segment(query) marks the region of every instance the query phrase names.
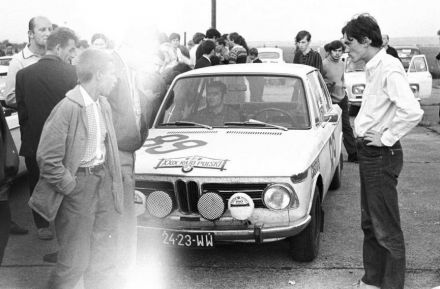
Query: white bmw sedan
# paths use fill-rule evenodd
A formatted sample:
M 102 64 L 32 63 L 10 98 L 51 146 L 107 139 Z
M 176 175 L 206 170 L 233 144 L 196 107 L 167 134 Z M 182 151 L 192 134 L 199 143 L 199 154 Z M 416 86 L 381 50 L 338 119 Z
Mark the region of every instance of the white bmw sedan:
M 320 235 L 324 222 L 322 206 L 328 190 L 338 188 L 341 183 L 342 161 L 341 146 L 342 142 L 341 111 L 337 105 L 333 105 L 325 84 L 319 72 L 314 67 L 292 64 L 279 65 L 275 64 L 239 64 L 217 66 L 194 70 L 180 75 L 174 80 L 163 101 L 147 140 L 136 156 L 136 200 L 139 234 L 156 232 L 162 244 L 177 247 L 211 247 L 224 242 L 263 242 L 283 240 L 290 244 L 290 253 L 295 261 L 312 261 L 318 254 Z

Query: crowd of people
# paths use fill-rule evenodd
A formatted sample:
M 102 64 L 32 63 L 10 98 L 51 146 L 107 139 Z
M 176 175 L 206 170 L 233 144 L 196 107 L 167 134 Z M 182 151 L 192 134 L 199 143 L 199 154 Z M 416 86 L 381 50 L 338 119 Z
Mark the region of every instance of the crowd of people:
M 122 288 L 125 274 L 136 262 L 136 219 L 134 209 L 134 153 L 145 141 L 155 113 L 168 87 L 177 74 L 213 65 L 225 65 L 245 63 L 261 63 L 257 49 L 249 48 L 244 37 L 236 32 L 222 35 L 216 28 L 209 28 L 206 33 L 196 32 L 187 46 L 181 45 L 180 34 L 157 34 L 158 45 L 152 58 L 144 58 L 135 38 L 116 45 L 102 33 L 94 34 L 89 45 L 87 41 L 79 39 L 73 30 L 63 27 L 54 28 L 47 17 L 34 17 L 29 22 L 28 32 L 29 44 L 15 55 L 10 64 L 7 79 L 5 104 L 18 110 L 22 141 L 19 154 L 24 157 L 27 169 L 30 198 L 29 203 L 40 240 L 50 240 L 55 237 L 48 223 L 54 222 L 59 251 L 44 257 L 46 261 L 57 262 L 47 288 L 74 288 L 82 276 L 85 288 Z M 349 161 L 359 162 L 361 181 L 362 228 L 364 232 L 364 262 L 365 274 L 359 284 L 360 288 L 403 288 L 405 272 L 405 245 L 400 224 L 396 185 L 403 161 L 399 140 L 419 122 L 423 114 L 410 89 L 401 62 L 387 54 L 393 52 L 384 40 L 377 22 L 370 15 L 360 15 L 348 22 L 342 29 L 343 40 L 335 40 L 325 46 L 327 56 L 322 60 L 321 55 L 310 47 L 311 34 L 305 30 L 298 32 L 295 39 L 296 51 L 293 62 L 312 66 L 320 70 L 333 100 L 342 110 L 343 137 Z M 12 222 L 8 202 L 9 180 L 16 171 L 17 159 L 2 111 L 0 110 L 1 148 L 0 163 L 5 164 L 0 171 L 0 263 L 10 233 L 25 234 L 27 230 Z M 345 50 L 354 61 L 362 60 L 366 62 L 368 75 L 363 104 L 354 124 L 355 135 L 350 124 L 348 114 L 348 100 L 344 90 L 343 65 L 340 57 Z M 210 101 L 214 102 L 224 89 L 221 82 L 210 85 Z

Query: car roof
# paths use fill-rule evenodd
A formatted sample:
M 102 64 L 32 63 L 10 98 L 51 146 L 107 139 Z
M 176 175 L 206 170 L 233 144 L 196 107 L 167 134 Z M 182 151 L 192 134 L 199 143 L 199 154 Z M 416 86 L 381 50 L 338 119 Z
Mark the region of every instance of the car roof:
M 419 50 L 421 49 L 417 46 L 405 45 L 401 45 L 397 46 L 394 46 L 395 49 L 412 49 Z
M 293 76 L 304 76 L 313 71 L 317 69 L 313 67 L 306 65 L 286 63 L 257 63 L 259 64 L 251 63 L 247 63 L 245 64 L 238 64 L 218 65 L 197 69 L 195 69 L 179 75 L 178 78 L 182 77 L 191 76 L 209 75 L 216 74 L 254 74 L 258 73 L 265 74 L 289 74 Z
M 277 47 L 259 47 L 256 49 L 260 52 L 282 52 L 282 49 Z

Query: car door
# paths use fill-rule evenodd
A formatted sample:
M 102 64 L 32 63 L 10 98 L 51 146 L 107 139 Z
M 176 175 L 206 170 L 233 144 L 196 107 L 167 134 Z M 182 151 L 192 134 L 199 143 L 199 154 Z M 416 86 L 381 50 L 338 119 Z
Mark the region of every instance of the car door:
M 418 86 L 418 95 L 415 96 L 421 98 L 426 98 L 431 96 L 432 86 L 432 77 L 429 71 L 428 66 L 425 55 L 415 55 L 411 59 L 407 73 L 409 83 L 413 86 Z
M 320 75 L 316 70 L 308 75 L 308 80 L 310 87 L 313 101 L 318 110 L 317 115 L 315 118 L 315 130 L 316 136 L 319 140 L 320 148 L 319 163 L 320 161 L 320 171 L 323 178 L 324 188 L 324 193 L 326 192 L 329 185 L 339 157 L 337 153 L 337 143 L 335 135 L 335 126 L 325 120 L 325 116 L 334 109 L 332 106 L 330 98 L 326 93 L 325 85 Z

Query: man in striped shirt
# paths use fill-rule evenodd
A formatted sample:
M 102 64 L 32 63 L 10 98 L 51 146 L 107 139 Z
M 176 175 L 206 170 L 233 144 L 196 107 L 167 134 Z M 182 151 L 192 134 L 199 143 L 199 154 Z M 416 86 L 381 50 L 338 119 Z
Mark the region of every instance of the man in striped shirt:
M 296 36 L 296 43 L 297 49 L 294 58 L 293 63 L 298 64 L 302 64 L 311 66 L 317 68 L 322 74 L 322 59 L 319 53 L 310 48 L 311 34 L 307 31 L 304 30 L 299 32 Z

